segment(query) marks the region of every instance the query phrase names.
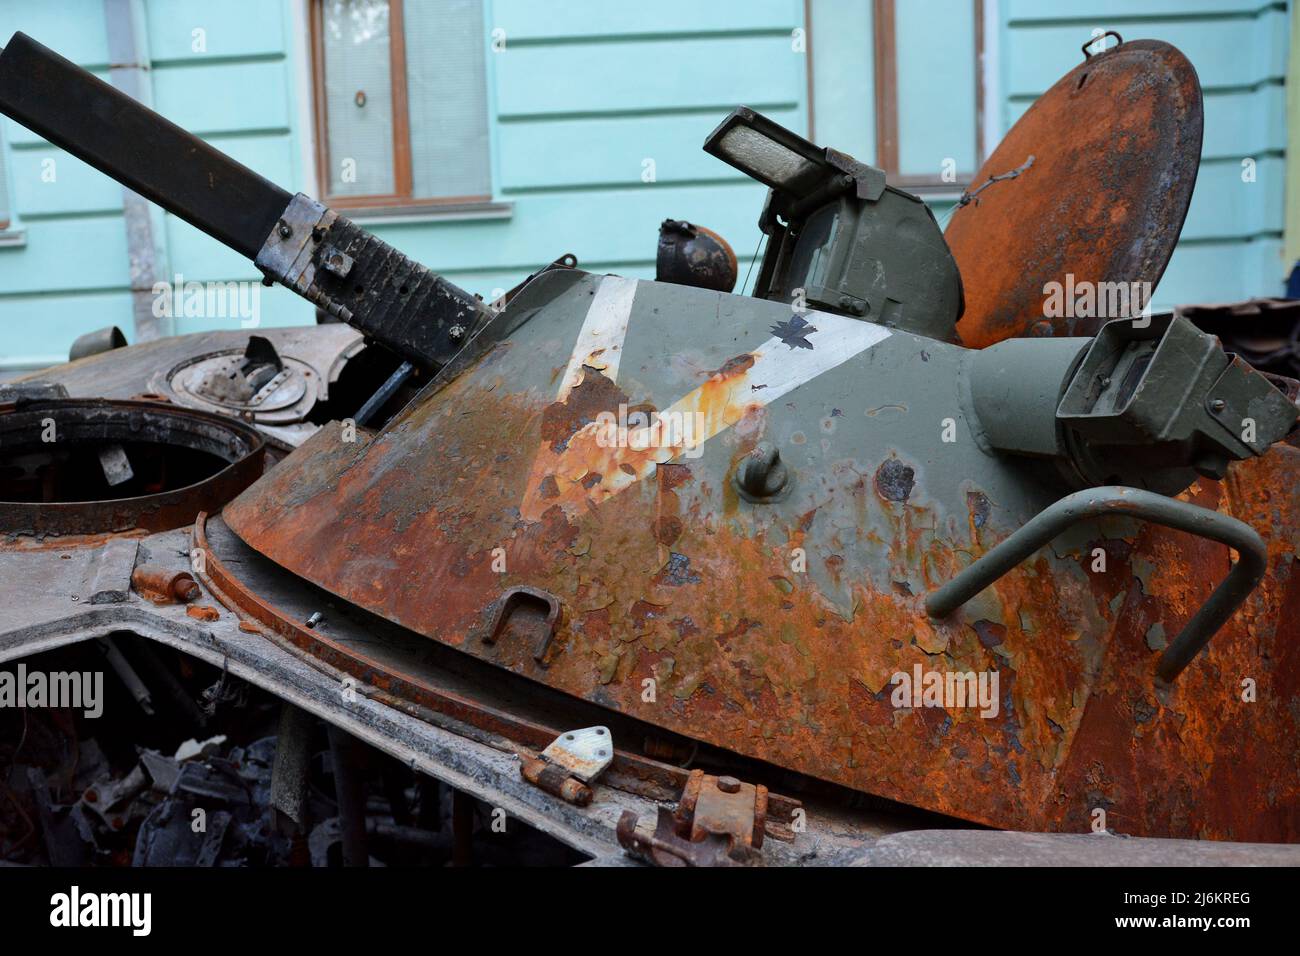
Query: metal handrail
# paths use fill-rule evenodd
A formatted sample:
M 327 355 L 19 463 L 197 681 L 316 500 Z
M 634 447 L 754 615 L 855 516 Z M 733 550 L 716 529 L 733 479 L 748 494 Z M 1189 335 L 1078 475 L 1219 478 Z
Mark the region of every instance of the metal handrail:
M 1104 486 L 1076 492 L 1052 504 L 925 599 L 926 610 L 931 617 L 944 618 L 1072 525 L 1090 518 L 1114 515 L 1134 517 L 1217 541 L 1237 550 L 1240 559 L 1162 655 L 1156 672 L 1163 682 L 1172 682 L 1235 612 L 1262 579 L 1266 569 L 1266 547 L 1255 529 L 1235 518 L 1159 494 L 1122 486 Z

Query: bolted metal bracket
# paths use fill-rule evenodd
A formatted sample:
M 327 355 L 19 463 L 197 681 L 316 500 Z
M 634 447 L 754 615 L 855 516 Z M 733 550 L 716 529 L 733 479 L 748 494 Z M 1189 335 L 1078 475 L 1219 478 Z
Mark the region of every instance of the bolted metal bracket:
M 758 864 L 767 824 L 769 795 L 766 787 L 743 782 L 732 776 L 714 776 L 697 769 L 691 772 L 675 812 L 660 806 L 654 835 L 637 833 L 637 815 L 629 810 L 621 815 L 616 831 L 620 845 L 632 856 L 658 866 L 737 866 Z
M 337 216 L 322 203 L 302 193 L 296 193 L 283 211 L 275 226 L 267 236 L 255 259 L 256 267 L 271 278 L 299 291 L 298 281 L 304 274 L 314 270 L 310 245 L 316 232 L 327 228 Z M 309 275 L 302 289 L 310 285 L 311 280 Z
M 603 772 L 613 759 L 613 746 L 612 737 L 607 727 L 595 726 L 563 733 L 542 752 L 542 758 L 551 763 L 561 765 L 573 776 L 585 783 L 589 783 Z

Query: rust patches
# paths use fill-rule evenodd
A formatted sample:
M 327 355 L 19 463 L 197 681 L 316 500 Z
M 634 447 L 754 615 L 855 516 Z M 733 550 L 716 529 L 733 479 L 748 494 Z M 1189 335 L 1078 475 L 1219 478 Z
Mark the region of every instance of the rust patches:
M 129 531 L 71 535 L 51 534 L 32 536 L 17 532 L 0 532 L 7 535 L 0 543 L 0 549 L 7 551 L 64 551 L 69 553 L 60 557 L 71 558 L 71 552 L 82 549 L 98 549 L 103 547 L 108 540 L 117 538 L 130 539 L 143 539 L 152 533 L 142 528 L 134 528 Z
M 658 491 L 657 513 L 654 523 L 654 537 L 659 544 L 665 547 L 671 547 L 682 534 L 684 527 L 681 515 L 682 505 L 675 490 L 690 480 L 692 471 L 685 464 L 658 464 L 656 471 Z
M 535 519 L 546 501 L 555 501 L 573 515 L 606 500 L 655 474 L 658 468 L 710 438 L 760 412 L 762 405 L 750 399 L 748 373 L 756 358 L 749 352 L 730 359 L 696 389 L 661 412 L 644 403 L 631 407 L 626 396 L 597 370 L 584 366 L 582 380 L 563 400 L 549 405 L 543 414 L 541 448 L 537 451 L 520 511 L 525 519 Z M 542 486 L 548 476 L 555 484 Z
M 616 413 L 621 405 L 627 406 L 628 398 L 614 383 L 597 369 L 584 364 L 580 382 L 570 390 L 565 400 L 552 403 L 543 412 L 540 430 L 542 440 L 556 456 L 565 451 L 571 438 L 585 427 L 595 422 L 600 413 Z
M 888 688 L 874 692 L 859 679 L 850 679 L 848 684 L 850 711 L 854 720 L 862 726 L 879 730 L 892 730 L 895 725 L 895 719 L 902 716 L 902 712 L 892 705 Z
M 907 502 L 915 483 L 915 470 L 895 458 L 890 458 L 883 462 L 876 471 L 874 477 L 874 484 L 877 494 L 886 500 L 894 502 Z
M 980 533 L 986 524 L 991 512 L 991 504 L 987 496 L 980 492 L 968 492 L 966 496 L 970 527 L 971 541 L 980 541 Z
M 679 639 L 690 637 L 701 632 L 697 626 L 690 617 L 683 617 L 672 621 L 670 623 L 676 634 Z
M 662 492 L 670 492 L 688 482 L 692 477 L 691 469 L 687 465 L 678 463 L 659 464 L 656 470 Z
M 95 536 L 166 531 L 187 525 L 199 511 L 220 507 L 255 482 L 266 468 L 267 450 L 262 435 L 249 425 L 218 414 L 148 401 L 67 398 L 37 400 L 0 409 L 0 443 L 5 449 L 0 475 L 6 483 L 0 493 L 17 500 L 0 500 L 0 527 L 10 539 L 60 537 L 68 541 L 89 540 Z M 135 488 L 124 496 L 85 500 L 67 482 L 67 469 L 77 466 L 49 461 L 37 478 L 23 478 L 24 469 L 10 470 L 8 459 L 32 454 L 42 445 L 31 436 L 40 435 L 46 421 L 57 422 L 59 443 L 93 448 L 95 442 L 118 441 L 138 444 L 142 452 L 134 460 Z M 173 462 L 173 453 L 201 451 L 212 463 L 183 481 L 177 479 L 186 469 Z
M 1079 65 L 1046 92 L 1014 126 L 974 178 L 976 185 L 1021 166 L 1032 155 L 1034 163 L 1016 178 L 995 183 L 955 211 L 944 234 L 964 281 L 965 311 L 957 328 L 963 344 L 977 349 L 1018 335 L 1092 335 L 1105 319 L 1068 312 L 1044 320 L 1044 287 L 1052 281 L 1064 285 L 1068 274 L 1078 283 L 1149 282 L 1154 289 L 1172 252 L 1188 208 L 1200 159 L 1203 120 L 1201 92 L 1194 68 L 1176 48 L 1155 40 L 1126 42 Z
M 698 584 L 702 581 L 699 574 L 691 570 L 689 556 L 676 552 L 671 552 L 668 561 L 653 580 L 656 585 L 670 587 L 680 587 L 684 585 Z
M 752 630 L 761 628 L 761 622 L 742 617 L 735 626 L 717 635 L 716 642 L 722 649 L 729 649 L 731 642 L 737 638 L 745 635 Z
M 655 519 L 654 530 L 654 535 L 657 542 L 665 547 L 670 546 L 682 535 L 683 527 L 682 520 L 674 515 L 660 515 Z
M 1002 644 L 1007 630 L 1005 626 L 986 620 L 977 620 L 970 625 L 975 631 L 981 644 L 985 647 L 991 649 L 995 648 Z
M 643 599 L 638 599 L 632 603 L 628 616 L 628 621 L 636 630 L 643 631 L 648 630 L 655 621 L 665 616 L 668 606 L 651 603 Z
M 1083 832 L 1094 806 L 1109 806 L 1114 827 L 1134 834 L 1300 841 L 1300 716 L 1293 703 L 1300 680 L 1300 593 L 1294 529 L 1300 526 L 1300 449 L 1281 446 L 1260 459 L 1233 465 L 1225 482 L 1196 488 L 1188 496 L 1270 533 L 1268 576 L 1240 611 L 1169 691 L 1152 692 L 1156 653 L 1145 640 L 1157 621 L 1176 634 L 1227 569 L 1227 549 L 1151 525 L 1107 539 L 1107 571 L 1093 574 L 1086 555 L 1045 548 L 945 623 L 931 622 L 921 610 L 922 596 L 971 560 L 967 521 L 983 509 L 962 490 L 951 502 L 929 502 L 915 478 L 903 508 L 870 483 L 844 483 L 805 532 L 797 507 L 763 525 L 726 506 L 727 482 L 688 466 L 629 457 L 581 467 L 602 474 L 602 484 L 575 496 L 561 479 L 558 496 L 531 513 L 517 508 L 538 440 L 542 405 L 475 387 L 470 376 L 450 383 L 437 403 L 425 403 L 335 478 L 337 490 L 293 508 L 286 501 L 318 456 L 335 454 L 328 429 L 225 511 L 235 533 L 277 562 L 383 617 L 554 688 L 702 741 L 858 790 L 993 826 Z M 926 669 L 999 673 L 1001 714 L 994 721 L 957 707 L 940 714 L 901 713 L 889 703 L 891 674 Z M 468 641 L 490 603 L 515 585 L 546 589 L 567 608 L 546 671 L 523 644 Z M 807 548 L 809 567 L 835 568 L 841 594 L 828 594 L 789 566 L 792 543 Z M 1004 501 L 991 501 L 978 536 L 991 546 L 1022 516 Z M 612 503 L 594 495 L 626 466 L 657 481 Z M 388 441 L 433 449 L 456 466 L 416 469 Z M 1239 699 L 1244 676 L 1271 690 L 1251 705 Z M 682 528 L 669 546 L 661 539 L 664 517 L 678 517 Z M 715 397 L 735 414 L 746 412 L 722 384 Z M 499 546 L 507 551 L 506 571 L 493 571 L 491 554 Z M 1155 568 L 1141 588 L 1134 577 L 1141 560 Z M 642 699 L 646 678 L 656 680 L 657 701 Z M 682 572 L 699 577 L 698 583 L 673 583 Z
M 205 622 L 213 622 L 219 620 L 220 616 L 219 611 L 211 606 L 201 605 L 192 605 L 186 608 L 186 615 L 194 619 Z
M 517 743 L 542 748 L 558 737 L 560 729 L 529 721 L 498 710 L 473 697 L 454 692 L 430 682 L 427 677 L 392 668 L 353 647 L 345 647 L 319 631 L 305 627 L 259 597 L 229 571 L 209 543 L 206 533 L 208 514 L 198 514 L 192 532 L 192 542 L 209 556 L 205 572 L 199 573 L 204 584 L 226 608 L 241 616 L 239 629 L 247 633 L 260 633 L 277 643 L 305 651 L 342 674 L 350 674 L 358 679 L 369 697 L 427 720 L 429 712 L 447 715 L 477 730 Z M 611 769 L 623 779 L 623 788 L 632 792 L 659 796 L 680 791 L 687 781 L 688 771 L 615 748 Z M 787 806 L 797 805 L 785 798 L 779 798 Z
M 735 378 L 743 375 L 754 365 L 755 357 L 752 353 L 743 353 L 729 359 L 717 369 L 707 373 L 708 378 L 719 381 Z

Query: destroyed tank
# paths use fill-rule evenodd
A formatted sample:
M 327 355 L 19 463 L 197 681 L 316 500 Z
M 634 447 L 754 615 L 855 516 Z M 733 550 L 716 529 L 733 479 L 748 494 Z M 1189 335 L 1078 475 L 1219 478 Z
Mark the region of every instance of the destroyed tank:
M 761 846 L 765 823 L 784 838 L 799 794 L 852 794 L 1001 829 L 1081 833 L 1104 827 L 1137 836 L 1283 843 L 1300 841 L 1299 649 L 1297 382 L 1257 370 L 1181 312 L 1153 313 L 1149 304 L 1189 206 L 1201 147 L 1201 91 L 1190 62 L 1166 43 L 1136 40 L 1090 56 L 1028 110 L 959 200 L 945 235 L 928 206 L 864 162 L 812 143 L 742 106 L 723 119 L 703 148 L 769 187 L 758 223 L 767 241 L 751 292 L 595 274 L 558 260 L 491 305 L 465 293 L 306 195 L 289 195 L 19 33 L 0 55 L 0 110 L 256 261 L 260 270 L 348 326 L 320 326 L 318 334 L 391 356 L 385 403 L 412 374 L 422 387 L 378 428 L 369 411 L 292 434 L 265 430 L 285 456 L 235 495 L 203 506 L 190 531 L 204 589 L 256 632 L 375 690 L 375 699 L 435 724 L 441 714 L 537 749 L 565 729 L 565 708 L 614 733 L 600 764 L 612 789 L 655 786 L 693 812 L 738 798 L 748 814 L 728 845 Z M 591 781 L 560 759 L 523 753 L 523 777 L 574 805 L 592 801 Z M 688 859 L 701 838 L 679 816 L 650 837 L 623 823 L 621 842 L 647 859 Z M 109 351 L 38 376 L 79 389 L 153 345 Z M 256 393 L 285 366 L 252 346 L 226 349 Z M 673 766 L 701 752 L 761 785 Z M 27 397 L 9 414 L 52 415 L 60 399 Z M 334 609 L 304 626 L 312 606 Z

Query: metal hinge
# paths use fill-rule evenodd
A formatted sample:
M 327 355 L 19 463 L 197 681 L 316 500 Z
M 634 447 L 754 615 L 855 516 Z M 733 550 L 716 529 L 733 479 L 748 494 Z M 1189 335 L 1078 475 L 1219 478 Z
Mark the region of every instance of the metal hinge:
M 523 751 L 519 753 L 521 774 L 524 779 L 543 790 L 578 806 L 587 806 L 593 800 L 593 792 L 589 784 L 608 767 L 613 758 L 614 750 L 612 738 L 607 727 L 595 726 L 563 733 L 537 757 Z

